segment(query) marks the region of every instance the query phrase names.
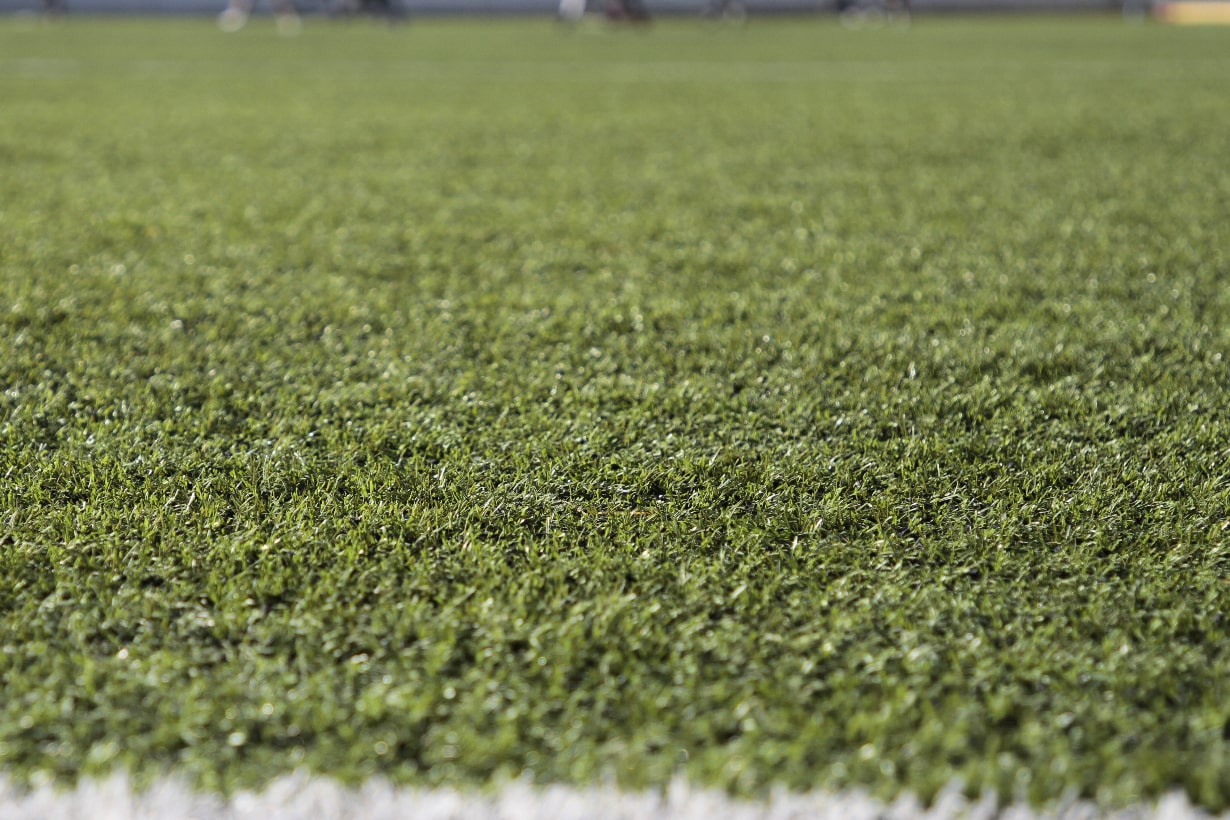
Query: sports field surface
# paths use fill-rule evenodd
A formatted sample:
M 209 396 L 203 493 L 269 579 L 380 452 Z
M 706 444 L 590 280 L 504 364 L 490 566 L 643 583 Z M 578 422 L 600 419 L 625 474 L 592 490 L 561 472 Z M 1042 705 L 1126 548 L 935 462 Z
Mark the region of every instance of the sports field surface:
M 830 18 L 752 20 L 744 29 L 668 19 L 639 32 L 546 21 L 419 20 L 396 28 L 308 19 L 300 38 L 280 38 L 267 18 L 227 37 L 209 20 L 0 20 L 0 774 L 17 788 L 125 773 L 139 786 L 169 775 L 213 795 L 260 788 L 297 769 L 357 785 L 376 777 L 404 786 L 479 790 L 505 782 L 651 790 L 677 781 L 755 801 L 777 789 L 931 798 L 952 783 L 1042 808 L 1078 798 L 1112 809 L 1177 791 L 1206 811 L 1230 807 L 1230 30 L 1129 25 L 1112 17 L 919 19 L 911 30 L 845 30 Z

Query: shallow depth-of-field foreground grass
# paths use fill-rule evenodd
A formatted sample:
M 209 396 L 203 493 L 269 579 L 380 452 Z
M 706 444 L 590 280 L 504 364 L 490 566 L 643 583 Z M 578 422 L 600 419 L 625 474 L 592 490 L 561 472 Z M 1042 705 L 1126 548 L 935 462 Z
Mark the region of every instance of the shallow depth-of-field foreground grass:
M 1207 809 L 1230 807 L 1230 104 L 1230 31 L 1126 25 L 1113 19 L 920 19 L 912 31 L 845 31 L 829 20 L 754 21 L 742 31 L 667 20 L 644 32 L 557 29 L 549 21 L 419 22 L 396 29 L 308 20 L 302 37 L 280 40 L 266 19 L 229 38 L 207 21 L 70 21 L 58 27 L 0 26 L 0 770 L 22 782 L 130 770 L 140 779 L 175 770 L 205 788 L 233 790 L 300 767 L 354 781 L 379 773 L 401 783 L 478 785 L 510 778 L 652 787 L 677 775 L 751 796 L 772 785 L 930 794 L 953 779 L 1041 803 L 1075 791 L 1113 805 L 1180 787 Z

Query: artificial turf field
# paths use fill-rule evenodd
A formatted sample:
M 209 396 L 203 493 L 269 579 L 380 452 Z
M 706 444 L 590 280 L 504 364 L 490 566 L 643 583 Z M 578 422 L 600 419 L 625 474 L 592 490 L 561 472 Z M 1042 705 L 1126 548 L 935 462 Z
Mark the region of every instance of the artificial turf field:
M 141 784 L 167 772 L 224 794 L 302 768 L 355 784 L 377 774 L 399 784 L 480 787 L 508 780 L 651 788 L 677 777 L 751 798 L 774 786 L 930 796 L 952 781 L 1040 805 L 1071 795 L 1119 806 L 1179 788 L 1206 810 L 1230 808 L 1230 30 L 1127 25 L 1110 17 L 919 19 L 911 30 L 847 31 L 828 18 L 754 20 L 741 30 L 666 19 L 646 31 L 564 30 L 547 21 L 420 20 L 394 29 L 308 20 L 301 38 L 279 39 L 268 20 L 226 37 L 208 20 L 70 20 L 56 27 L 0 24 L 0 773 L 26 784 L 127 771 Z

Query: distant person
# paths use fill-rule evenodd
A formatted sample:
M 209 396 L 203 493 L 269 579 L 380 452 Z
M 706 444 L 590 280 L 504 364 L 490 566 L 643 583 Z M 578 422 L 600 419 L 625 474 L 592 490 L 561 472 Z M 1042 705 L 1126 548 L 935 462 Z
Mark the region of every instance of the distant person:
M 575 23 L 581 20 L 584 16 L 586 8 L 586 0 L 560 0 L 558 11 L 558 19 L 564 22 L 571 23 Z
M 252 11 L 255 0 L 230 0 L 228 7 L 222 12 L 218 19 L 218 25 L 224 32 L 237 32 L 245 26 Z M 297 35 L 301 29 L 301 21 L 292 0 L 271 0 L 276 15 L 278 32 L 286 36 Z
M 909 25 L 912 19 L 911 4 L 911 0 L 886 0 L 885 6 L 889 21 L 899 24 Z
M 746 21 L 746 9 L 742 0 L 708 0 L 702 15 L 707 20 L 725 20 L 740 23 Z
M 607 0 L 605 7 L 606 17 L 611 20 L 647 24 L 650 20 L 650 14 L 643 0 Z
M 48 21 L 57 21 L 65 14 L 66 8 L 64 0 L 42 0 L 43 18 Z

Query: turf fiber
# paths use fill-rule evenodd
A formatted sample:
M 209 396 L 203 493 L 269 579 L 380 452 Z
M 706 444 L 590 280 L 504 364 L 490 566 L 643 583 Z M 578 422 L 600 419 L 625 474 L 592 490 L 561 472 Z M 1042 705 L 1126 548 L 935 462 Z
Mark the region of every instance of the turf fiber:
M 71 20 L 54 27 L 0 24 L 0 769 L 22 784 L 128 771 L 140 784 L 168 772 L 223 794 L 302 768 L 355 784 L 377 774 L 399 784 L 475 787 L 507 780 L 652 788 L 678 778 L 752 797 L 774 787 L 933 795 L 953 780 L 1039 805 L 1072 795 L 1114 806 L 1180 789 L 1204 809 L 1230 808 L 1230 287 L 1230 37 L 1225 30 L 1125 25 L 1116 18 L 922 18 L 911 30 L 847 31 L 827 19 L 755 20 L 740 30 L 664 20 L 645 31 L 558 28 L 548 21 L 418 21 L 392 29 L 309 20 L 301 38 L 279 39 L 266 19 L 228 38 L 208 20 Z

